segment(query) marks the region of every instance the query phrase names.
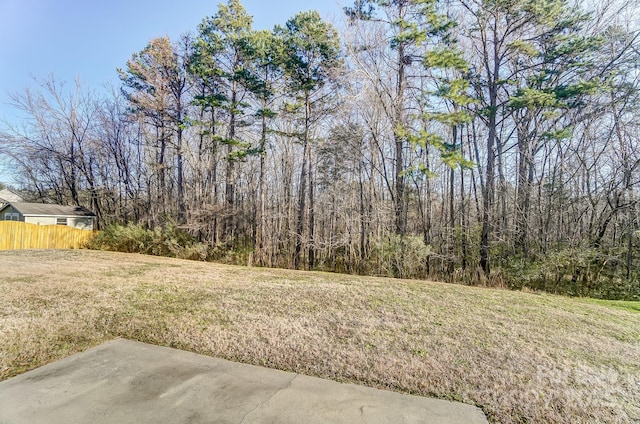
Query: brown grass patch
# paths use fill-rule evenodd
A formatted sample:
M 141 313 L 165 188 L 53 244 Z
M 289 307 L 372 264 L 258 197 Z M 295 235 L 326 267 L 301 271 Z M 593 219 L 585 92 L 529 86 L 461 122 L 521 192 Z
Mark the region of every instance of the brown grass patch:
M 637 303 L 606 302 L 416 281 L 227 266 L 154 257 L 91 251 L 0 251 L 0 381 L 118 336 L 253 364 L 410 393 L 460 401 L 481 406 L 491 421 L 509 423 L 535 422 L 556 423 L 600 422 L 625 423 L 640 420 L 640 321 Z

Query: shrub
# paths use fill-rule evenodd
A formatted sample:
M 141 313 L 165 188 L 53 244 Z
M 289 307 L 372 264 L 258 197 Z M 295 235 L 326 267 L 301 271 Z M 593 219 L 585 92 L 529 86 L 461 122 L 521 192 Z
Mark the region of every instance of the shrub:
M 144 228 L 140 225 L 133 224 L 129 224 L 125 226 L 115 224 L 107 227 L 101 231 L 94 237 L 90 241 L 86 247 L 90 249 L 115 251 L 129 253 L 149 253 L 148 250 L 153 241 L 153 232 Z
M 624 252 L 608 251 L 600 249 L 584 247 L 582 248 L 565 248 L 552 251 L 545 256 L 527 260 L 518 257 L 514 257 L 503 263 L 502 270 L 509 287 L 513 289 L 521 289 L 525 288 L 572 296 L 585 296 L 598 298 L 628 300 L 640 300 L 640 276 L 637 272 L 633 273 L 627 278 L 623 258 Z
M 197 241 L 187 233 L 177 228 L 175 224 L 169 223 L 151 230 L 145 228 L 141 225 L 130 223 L 126 225 L 117 224 L 108 226 L 89 242 L 87 246 L 88 249 L 115 251 L 129 253 L 137 253 L 186 259 L 207 260 L 211 254 L 208 246 Z
M 405 278 L 424 278 L 426 275 L 426 266 L 429 256 L 432 252 L 430 246 L 426 245 L 421 237 L 406 235 L 402 238 L 394 233 L 373 242 L 370 261 L 378 271 L 378 275 Z

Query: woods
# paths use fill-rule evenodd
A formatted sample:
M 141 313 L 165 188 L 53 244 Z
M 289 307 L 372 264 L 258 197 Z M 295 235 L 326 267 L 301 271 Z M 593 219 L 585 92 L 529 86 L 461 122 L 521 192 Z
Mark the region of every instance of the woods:
M 313 11 L 299 13 L 272 30 L 257 30 L 239 0 L 230 0 L 180 39 L 154 38 L 117 71 L 120 84 L 106 93 L 51 78 L 41 81 L 39 90 L 14 93 L 12 103 L 28 119 L 0 128 L 1 152 L 12 159 L 20 185 L 36 200 L 87 206 L 96 214 L 102 228 L 126 224 L 179 229 L 210 250 L 209 258 L 264 266 L 444 280 L 610 298 L 640 299 L 639 130 L 638 31 L 634 4 L 615 1 L 600 5 L 562 0 L 463 0 L 452 3 L 429 0 L 359 0 L 346 8 L 343 22 L 332 24 Z

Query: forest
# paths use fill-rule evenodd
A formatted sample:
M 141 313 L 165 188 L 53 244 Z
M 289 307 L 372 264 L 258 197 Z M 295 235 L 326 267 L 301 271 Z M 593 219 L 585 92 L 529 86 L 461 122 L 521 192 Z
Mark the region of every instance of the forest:
M 33 201 L 83 205 L 96 213 L 106 247 L 109 238 L 164 238 L 169 253 L 188 245 L 189 256 L 248 265 L 415 278 L 616 299 L 640 299 L 639 130 L 640 84 L 637 6 L 625 1 L 594 2 L 570 0 L 359 0 L 345 8 L 341 22 L 327 22 L 315 11 L 301 12 L 271 30 L 253 30 L 252 17 L 238 0 L 229 0 L 178 39 L 153 38 L 117 70 L 119 85 L 97 92 L 79 82 L 69 84 L 52 77 L 39 81 L 39 89 L 14 93 L 11 104 L 28 119 L 0 127 L 0 153 L 11 159 L 20 188 Z

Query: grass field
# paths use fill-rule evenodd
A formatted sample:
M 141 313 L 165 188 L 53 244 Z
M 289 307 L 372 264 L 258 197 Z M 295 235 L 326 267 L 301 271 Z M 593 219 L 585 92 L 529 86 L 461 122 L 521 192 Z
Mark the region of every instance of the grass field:
M 0 251 L 0 381 L 118 336 L 228 359 L 392 390 L 465 402 L 481 407 L 493 423 L 577 423 L 584 422 L 631 423 L 640 421 L 640 302 L 608 302 L 426 282 L 229 266 L 137 255 L 75 250 L 71 251 Z

